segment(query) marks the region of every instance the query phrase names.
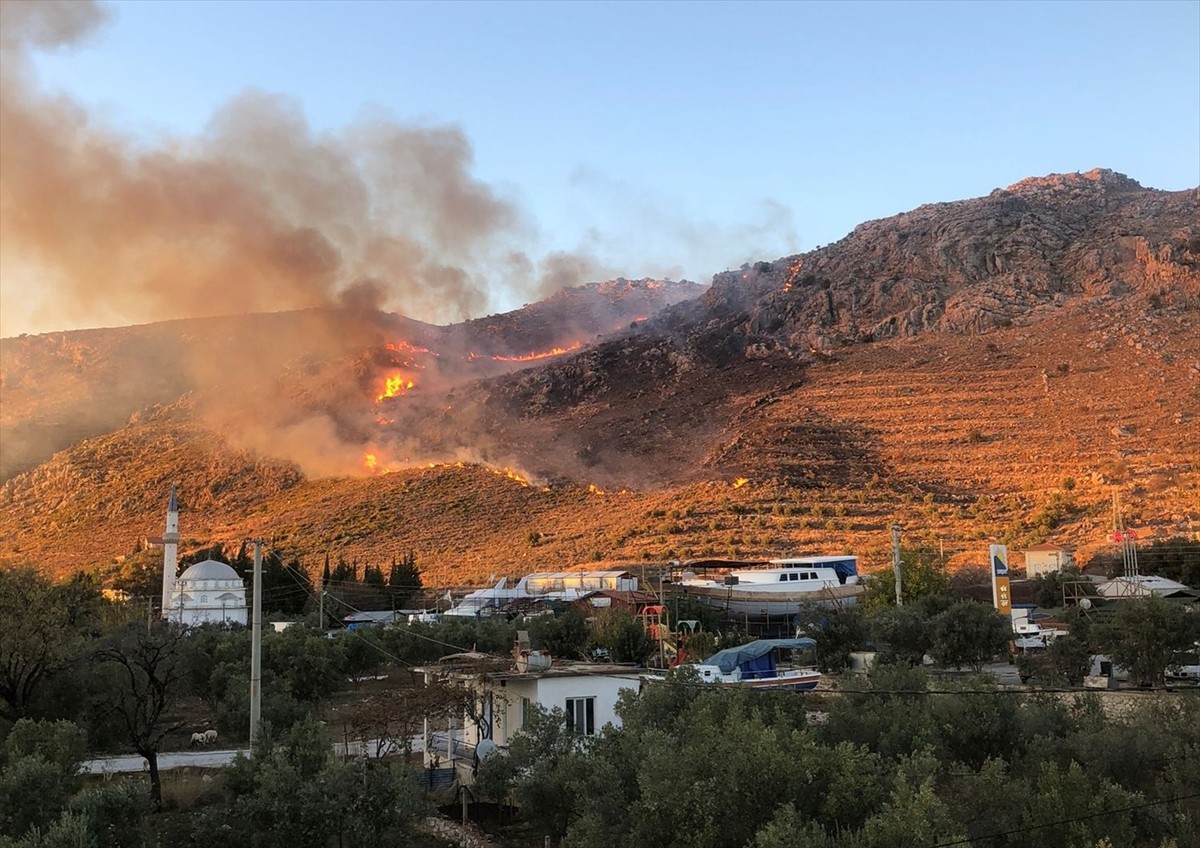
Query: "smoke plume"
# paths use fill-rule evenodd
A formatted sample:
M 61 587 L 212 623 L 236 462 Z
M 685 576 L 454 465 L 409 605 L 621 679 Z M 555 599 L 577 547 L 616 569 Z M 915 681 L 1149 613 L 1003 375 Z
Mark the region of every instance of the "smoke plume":
M 489 307 L 489 285 L 523 280 L 489 280 L 481 269 L 513 267 L 501 261 L 529 231 L 515 206 L 472 175 L 472 147 L 457 127 L 405 125 L 382 115 L 368 115 L 335 132 L 314 132 L 292 100 L 260 92 L 247 92 L 222 107 L 197 137 L 165 139 L 148 148 L 98 122 L 78 102 L 42 91 L 30 71 L 29 50 L 70 47 L 103 23 L 105 12 L 93 3 L 6 1 L 3 5 L 3 90 L 0 99 L 0 186 L 4 262 L 15 281 L 35 268 L 37 291 L 21 290 L 23 303 L 39 301 L 57 324 L 137 321 L 335 305 L 347 297 L 354 306 L 388 307 L 429 320 L 460 320 Z M 19 312 L 11 292 L 8 306 Z

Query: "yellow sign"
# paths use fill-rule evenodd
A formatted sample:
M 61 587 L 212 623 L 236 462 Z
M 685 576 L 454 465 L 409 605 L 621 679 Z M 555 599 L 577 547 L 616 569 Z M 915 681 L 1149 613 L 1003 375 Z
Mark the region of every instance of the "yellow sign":
M 994 606 L 1001 615 L 1010 615 L 1012 610 L 1008 564 L 1007 550 L 1005 545 L 991 545 L 989 551 L 992 577 Z

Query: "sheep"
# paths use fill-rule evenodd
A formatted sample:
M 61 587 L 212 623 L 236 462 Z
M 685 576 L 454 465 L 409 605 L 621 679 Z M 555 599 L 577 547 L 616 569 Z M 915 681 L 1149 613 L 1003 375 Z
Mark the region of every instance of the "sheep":
M 215 744 L 218 739 L 218 734 L 216 729 L 209 729 L 204 732 L 204 740 L 205 744 Z
M 207 742 L 206 733 L 200 732 L 194 732 L 191 736 L 189 748 L 190 747 L 204 746 Z

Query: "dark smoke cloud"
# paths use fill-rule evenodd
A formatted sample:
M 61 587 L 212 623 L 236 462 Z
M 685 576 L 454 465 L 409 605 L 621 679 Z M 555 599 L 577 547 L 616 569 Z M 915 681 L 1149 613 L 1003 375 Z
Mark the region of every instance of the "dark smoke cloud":
M 91 33 L 106 18 L 102 9 L 90 3 L 5 1 L 3 7 L 3 96 L 0 102 L 0 227 L 7 270 L 30 265 L 38 270 L 38 294 L 60 326 L 100 316 L 109 320 L 144 320 L 332 305 L 346 294 L 355 304 L 388 307 L 429 320 L 460 320 L 488 309 L 496 282 L 536 288 L 536 272 L 523 280 L 489 280 L 482 269 L 503 267 L 515 241 L 528 237 L 530 230 L 513 204 L 471 175 L 472 151 L 460 128 L 404 125 L 382 115 L 369 115 L 334 133 L 314 132 L 291 99 L 248 91 L 223 107 L 197 138 L 167 139 L 148 149 L 97 121 L 75 101 L 40 90 L 29 71 L 29 50 L 69 46 Z
M 196 137 L 158 139 L 148 145 L 103 123 L 74 99 L 42 89 L 31 70 L 31 51 L 70 48 L 96 33 L 109 15 L 101 6 L 80 0 L 2 0 L 0 8 L 0 313 L 4 329 L 46 329 L 312 309 L 301 316 L 258 316 L 222 323 L 182 322 L 143 354 L 147 383 L 162 377 L 160 363 L 186 356 L 187 385 L 204 396 L 194 412 L 237 445 L 292 460 L 313 474 L 345 473 L 361 468 L 362 449 L 378 430 L 373 400 L 385 366 L 362 355 L 406 334 L 374 309 L 390 309 L 427 321 L 457 321 L 482 314 L 508 299 L 538 301 L 562 288 L 619 275 L 643 277 L 644 270 L 597 259 L 598 249 L 529 256 L 536 229 L 512 202 L 472 175 L 472 148 L 458 127 L 402 124 L 384 114 L 368 114 L 336 132 L 315 131 L 290 98 L 248 91 L 222 107 Z M 448 366 L 432 367 L 421 375 L 421 387 L 435 393 L 466 379 Z M 686 250 L 720 240 L 713 228 L 673 223 Z M 640 224 L 662 228 L 669 214 L 632 203 Z M 315 379 L 326 380 L 317 399 L 296 394 Z M 396 453 L 416 460 L 420 445 L 397 442 Z M 177 354 L 173 332 L 190 338 L 189 355 Z M 621 255 L 620 245 L 595 237 L 607 256 Z M 457 448 L 456 458 L 476 456 L 474 447 Z

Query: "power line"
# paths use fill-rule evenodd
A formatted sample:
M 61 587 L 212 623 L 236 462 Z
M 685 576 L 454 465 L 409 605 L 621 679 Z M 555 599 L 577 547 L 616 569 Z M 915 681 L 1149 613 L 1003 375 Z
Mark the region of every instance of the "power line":
M 414 664 L 392 654 L 380 646 L 367 639 L 355 629 L 349 627 L 349 632 L 386 656 L 402 664 L 410 667 Z M 466 648 L 445 642 L 408 630 L 406 634 L 427 640 L 443 646 L 466 652 Z M 327 596 L 355 612 L 361 613 L 363 612 L 337 596 L 331 594 Z M 318 596 L 310 589 L 303 586 L 296 577 L 292 575 L 297 584 L 306 590 L 310 597 L 315 600 L 319 600 Z
M 1192 696 L 1200 695 L 1200 688 L 1193 686 L 1156 689 L 1101 690 L 1062 688 L 1042 688 L 1030 690 L 1006 689 L 918 689 L 906 690 L 884 689 L 836 689 L 808 690 L 803 694 L 816 695 L 851 695 L 897 697 L 976 695 L 1032 697 L 1043 694 L 1104 695 L 1132 695 L 1153 696 L 1163 694 L 1182 694 Z M 655 678 L 652 682 L 663 685 L 695 688 L 710 691 L 720 691 L 724 692 L 739 691 L 739 686 L 728 686 L 700 681 L 671 680 L 653 675 L 647 675 Z
M 1167 799 L 1163 799 L 1125 807 L 1108 809 L 1096 813 L 1018 828 L 996 833 L 934 844 L 929 848 L 950 848 L 954 846 L 964 845 L 986 840 L 990 840 L 1066 824 L 1070 824 L 1107 816 L 1175 803 L 1200 797 L 1200 792 L 1198 792 Z

